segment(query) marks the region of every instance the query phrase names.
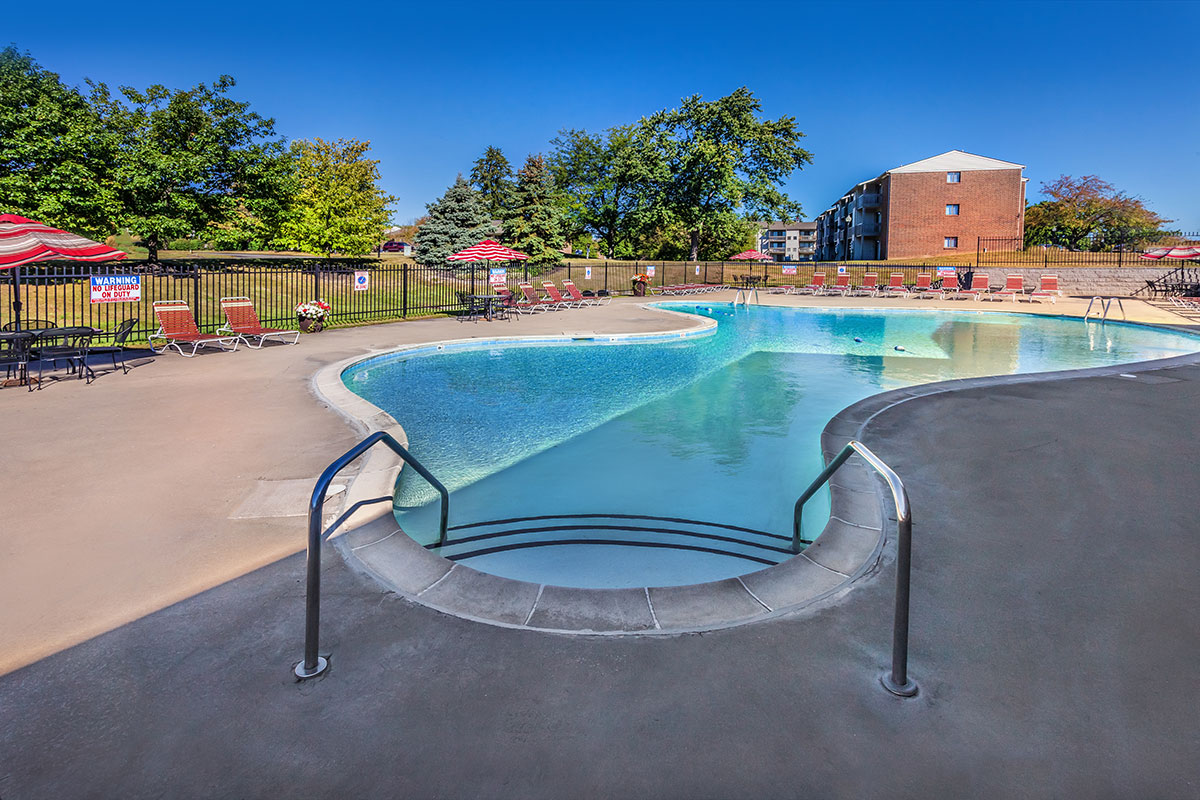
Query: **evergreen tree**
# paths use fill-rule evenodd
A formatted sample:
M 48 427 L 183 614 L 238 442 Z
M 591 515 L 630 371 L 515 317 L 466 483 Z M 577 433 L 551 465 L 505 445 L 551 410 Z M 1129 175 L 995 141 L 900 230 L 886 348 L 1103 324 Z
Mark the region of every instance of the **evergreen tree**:
M 437 202 L 426 205 L 430 217 L 418 230 L 414 244 L 415 249 L 414 258 L 419 264 L 429 267 L 447 267 L 449 256 L 494 235 L 487 211 L 478 195 L 460 174 L 454 183 Z
M 513 189 L 512 180 L 512 171 L 510 163 L 499 148 L 488 146 L 483 154 L 475 163 L 471 172 L 471 184 L 479 193 L 486 208 L 492 219 L 499 219 L 510 202 Z
M 528 265 L 536 267 L 556 264 L 561 260 L 564 241 L 561 205 L 555 202 L 552 176 L 542 155 L 530 155 L 524 168 L 518 172 L 513 202 L 502 218 L 504 243 L 513 248 L 529 255 Z

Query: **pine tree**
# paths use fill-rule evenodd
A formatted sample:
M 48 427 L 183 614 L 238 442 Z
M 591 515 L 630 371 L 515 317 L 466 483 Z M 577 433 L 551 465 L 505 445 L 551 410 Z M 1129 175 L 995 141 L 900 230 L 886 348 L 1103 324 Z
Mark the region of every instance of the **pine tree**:
M 487 212 L 478 195 L 460 174 L 454 183 L 438 201 L 427 205 L 429 219 L 419 228 L 414 244 L 415 249 L 414 258 L 419 264 L 429 267 L 447 267 L 449 256 L 494 235 Z
M 504 244 L 529 255 L 528 266 L 537 267 L 557 264 L 561 260 L 564 241 L 562 212 L 553 195 L 553 179 L 542 155 L 531 155 L 524 168 L 519 171 L 511 205 L 502 218 Z
M 492 219 L 498 219 L 510 203 L 512 191 L 512 172 L 510 163 L 499 148 L 488 146 L 483 154 L 475 163 L 471 172 L 471 183 L 478 192 Z

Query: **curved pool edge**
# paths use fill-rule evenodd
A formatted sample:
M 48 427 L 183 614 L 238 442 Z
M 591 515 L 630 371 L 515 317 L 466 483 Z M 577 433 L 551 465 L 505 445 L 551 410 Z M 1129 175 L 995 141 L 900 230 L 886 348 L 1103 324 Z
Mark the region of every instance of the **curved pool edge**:
M 877 575 L 886 547 L 894 538 L 894 510 L 881 482 L 856 455 L 830 480 L 831 518 L 819 537 L 803 553 L 776 566 L 720 581 L 685 586 L 626 589 L 587 589 L 535 584 L 491 575 L 435 555 L 403 533 L 393 517 L 391 503 L 375 503 L 357 509 L 331 538 L 349 565 L 394 592 L 440 612 L 487 624 L 561 634 L 614 635 L 682 634 L 720 629 L 802 612 L 841 598 L 859 582 Z M 1200 363 L 1200 353 L 1157 360 L 1053 372 L 956 379 L 891 390 L 862 399 L 839 411 L 821 431 L 823 458 L 830 460 L 850 438 L 861 438 L 870 421 L 890 408 L 924 397 L 962 389 L 1135 373 Z M 407 444 L 403 427 L 387 413 L 350 391 L 340 379 L 345 370 L 366 361 L 395 354 L 504 343 L 572 342 L 581 339 L 652 341 L 710 332 L 718 323 L 705 319 L 706 324 L 653 333 L 510 337 L 450 340 L 373 351 L 326 366 L 313 375 L 313 392 L 363 433 L 382 429 Z M 403 465 L 389 450 L 372 450 L 347 488 L 345 507 L 391 495 Z M 647 303 L 659 313 L 696 317 Z

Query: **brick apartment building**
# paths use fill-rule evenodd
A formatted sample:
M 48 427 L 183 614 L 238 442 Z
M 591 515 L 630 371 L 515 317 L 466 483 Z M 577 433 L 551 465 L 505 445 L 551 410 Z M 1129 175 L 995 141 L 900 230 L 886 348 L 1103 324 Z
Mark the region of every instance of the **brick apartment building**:
M 1021 165 L 955 150 L 889 170 L 873 179 L 859 183 L 817 219 L 817 259 L 825 261 L 923 258 L 960 252 L 973 252 L 978 237 L 1023 237 L 1026 179 Z
M 774 261 L 781 262 L 810 261 L 814 259 L 816 248 L 816 234 L 817 224 L 813 222 L 800 222 L 776 223 L 758 222 L 759 230 L 758 245 L 757 249 L 764 253 L 771 255 Z

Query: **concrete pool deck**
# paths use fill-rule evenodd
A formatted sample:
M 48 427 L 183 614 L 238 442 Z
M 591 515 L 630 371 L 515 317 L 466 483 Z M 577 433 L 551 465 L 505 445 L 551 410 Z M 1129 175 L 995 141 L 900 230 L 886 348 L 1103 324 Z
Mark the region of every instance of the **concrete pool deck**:
M 167 357 L 85 387 L 64 380 L 37 394 L 0 390 L 6 441 L 27 477 L 8 483 L 3 582 L 4 676 L 0 678 L 0 797 L 267 795 L 538 796 L 1200 796 L 1200 694 L 1193 667 L 1200 652 L 1194 511 L 1194 449 L 1177 441 L 1194 429 L 1200 367 L 936 394 L 897 407 L 874 419 L 863 437 L 909 484 L 916 518 L 912 672 L 923 692 L 912 702 L 889 698 L 875 683 L 889 652 L 891 557 L 886 550 L 879 577 L 821 608 L 713 633 L 616 640 L 503 629 L 451 617 L 385 593 L 333 556 L 326 559 L 323 649 L 334 653 L 329 676 L 300 686 L 287 679 L 302 642 L 302 517 L 272 516 L 298 488 L 302 506 L 314 476 L 358 434 L 311 398 L 306 381 L 321 364 L 411 341 L 563 331 L 567 314 L 475 325 L 443 320 L 326 332 L 294 347 L 184 359 Z M 627 301 L 570 319 L 593 331 L 677 327 Z M 967 414 L 973 425 L 949 428 L 939 421 Z

